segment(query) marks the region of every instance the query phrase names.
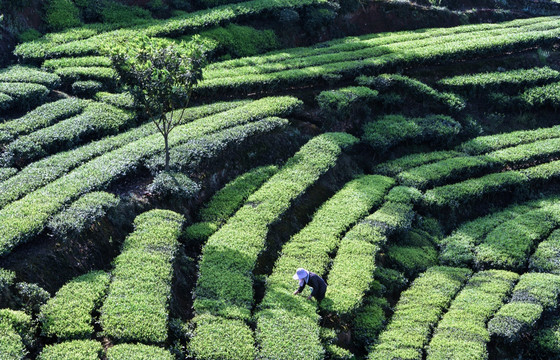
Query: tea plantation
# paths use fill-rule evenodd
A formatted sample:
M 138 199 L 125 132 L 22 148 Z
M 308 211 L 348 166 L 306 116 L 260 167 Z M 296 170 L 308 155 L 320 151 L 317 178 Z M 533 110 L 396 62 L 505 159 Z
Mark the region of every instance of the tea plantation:
M 560 359 L 560 2 L 545 0 L 402 1 L 386 0 L 211 0 L 182 1 L 36 0 L 1 1 L 0 8 L 7 18 L 0 40 L 13 45 L 0 59 L 0 355 L 0 360 L 175 360 L 186 359 L 209 360 L 437 360 Z M 142 36 L 181 48 L 200 41 L 207 62 L 176 127 L 169 133 L 170 171 L 164 171 L 164 139 L 114 68 L 110 50 Z M 324 300 L 308 299 L 310 288 L 295 296 L 298 283 L 292 277 L 299 267 L 316 273 L 329 283 Z M 34 6 L 40 23 L 32 28 Z

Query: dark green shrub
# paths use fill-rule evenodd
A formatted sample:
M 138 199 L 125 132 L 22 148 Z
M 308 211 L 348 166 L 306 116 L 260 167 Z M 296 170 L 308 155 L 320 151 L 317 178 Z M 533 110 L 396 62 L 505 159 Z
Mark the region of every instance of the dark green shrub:
M 103 85 L 101 82 L 93 80 L 86 80 L 84 81 L 77 81 L 72 84 L 72 93 L 77 96 L 84 97 L 91 97 L 103 89 Z
M 220 27 L 202 32 L 200 35 L 218 42 L 218 47 L 219 51 L 231 55 L 231 57 L 244 57 L 256 55 L 268 51 L 279 48 L 279 41 L 273 30 L 258 30 L 248 26 L 241 26 L 233 24 L 224 27 Z
M 36 40 L 42 36 L 42 34 L 38 31 L 34 29 L 28 29 L 18 34 L 18 40 L 21 42 L 25 42 L 32 41 Z
M 99 359 L 103 351 L 103 347 L 101 343 L 93 340 L 75 340 L 46 346 L 36 360 L 95 360 Z
M 336 90 L 323 91 L 318 95 L 316 99 L 318 103 L 325 121 L 324 126 L 328 129 L 336 128 L 344 129 L 349 127 L 352 128 L 359 125 L 363 119 L 365 119 L 371 115 L 371 111 L 370 107 L 375 99 L 378 97 L 378 92 L 365 87 L 349 87 Z
M 158 174 L 154 179 L 152 183 L 148 186 L 147 190 L 158 197 L 172 199 L 170 198 L 186 200 L 195 196 L 200 190 L 200 185 L 193 181 L 185 174 L 173 172 L 165 172 L 165 171 Z
M 119 3 L 120 2 L 108 1 L 104 7 L 101 12 L 101 18 L 104 23 L 114 23 L 124 25 L 122 26 L 133 25 L 145 21 L 151 20 L 151 15 L 149 11 L 141 8 L 137 6 L 129 6 Z
M 19 297 L 21 301 L 21 304 L 26 313 L 31 315 L 38 314 L 42 305 L 50 298 L 50 294 L 45 290 L 36 284 L 30 283 L 21 282 L 16 284 L 16 288 Z
M 50 30 L 57 31 L 72 27 L 79 26 L 81 23 L 79 17 L 79 10 L 71 0 L 48 0 L 46 7 L 46 23 Z

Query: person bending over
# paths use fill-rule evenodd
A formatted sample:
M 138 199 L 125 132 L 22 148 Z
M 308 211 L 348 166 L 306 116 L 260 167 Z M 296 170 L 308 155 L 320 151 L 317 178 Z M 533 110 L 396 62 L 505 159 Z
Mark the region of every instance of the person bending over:
M 307 298 L 309 301 L 313 296 L 319 302 L 321 302 L 325 296 L 327 285 L 325 281 L 321 277 L 314 273 L 306 270 L 302 268 L 298 268 L 296 272 L 293 276 L 293 279 L 299 281 L 299 288 L 292 294 L 296 295 L 302 292 L 306 285 L 308 285 L 313 289 L 311 293 Z

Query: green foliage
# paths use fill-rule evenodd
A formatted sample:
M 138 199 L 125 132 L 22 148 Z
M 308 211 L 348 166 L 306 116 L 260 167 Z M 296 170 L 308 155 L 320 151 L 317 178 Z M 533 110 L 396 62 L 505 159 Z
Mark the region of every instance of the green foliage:
M 422 198 L 422 193 L 417 189 L 412 187 L 402 186 L 396 186 L 389 192 L 385 198 L 385 200 L 389 202 L 411 204 L 417 204 L 421 202 Z
M 0 111 L 3 111 L 9 109 L 14 103 L 14 99 L 10 96 L 4 93 L 1 93 L 0 91 Z
M 115 208 L 121 200 L 114 195 L 104 192 L 93 192 L 84 195 L 74 202 L 67 208 L 49 220 L 47 226 L 52 233 L 58 236 L 67 238 L 71 235 L 75 236 L 80 234 L 105 215 L 109 209 Z
M 425 84 L 415 79 L 405 76 L 397 74 L 383 74 L 376 77 L 359 76 L 356 80 L 360 85 L 371 87 L 384 93 L 390 91 L 394 91 L 400 94 L 404 94 L 416 101 L 420 102 L 426 107 L 431 108 L 435 111 L 445 111 L 458 112 L 464 109 L 466 105 L 464 100 L 455 94 L 451 93 L 440 92 Z
M 296 287 L 291 276 L 299 266 L 323 276 L 327 270 L 330 260 L 329 254 L 334 252 L 340 243 L 340 248 L 329 276 L 329 284 L 325 299 L 321 302 L 321 306 L 331 311 L 351 313 L 361 304 L 361 295 L 371 287 L 371 275 L 374 265 L 369 257 L 364 253 L 360 259 L 359 251 L 367 242 L 360 242 L 360 237 L 365 231 L 353 227 L 341 241 L 342 234 L 351 226 L 366 215 L 372 207 L 379 206 L 386 192 L 393 184 L 393 180 L 387 177 L 366 175 L 349 182 L 316 211 L 311 222 L 284 245 L 281 256 L 277 261 L 272 273 L 268 278 L 265 296 L 261 304 L 262 311 L 257 314 L 257 340 L 260 345 L 260 357 L 269 358 L 296 359 L 300 356 L 311 359 L 320 359 L 323 352 L 319 337 L 319 319 L 316 313 L 316 306 L 308 301 L 305 296 L 292 296 Z M 368 240 L 383 240 L 379 233 L 369 235 Z M 351 268 L 344 272 L 344 266 L 348 265 L 351 256 L 358 264 L 352 264 Z M 299 343 L 288 340 L 301 337 L 307 340 Z M 373 251 L 374 245 L 370 245 L 367 250 Z M 346 293 L 342 291 L 347 284 Z M 369 233 L 375 233 L 373 229 Z
M 560 125 L 548 128 L 542 128 L 534 130 L 527 130 L 515 131 L 501 134 L 477 137 L 461 144 L 457 149 L 472 155 L 478 155 L 518 145 L 530 143 L 540 140 L 552 139 L 560 137 Z
M 119 344 L 107 349 L 107 360 L 127 360 L 131 359 L 140 360 L 173 360 L 174 358 L 170 352 L 162 348 L 138 343 L 139 344 Z
M 550 232 L 560 224 L 560 205 L 553 204 L 529 211 L 525 214 L 507 222 L 497 227 L 487 235 L 483 242 L 475 248 L 475 260 L 478 265 L 484 267 L 500 268 L 520 271 L 526 267 L 529 255 L 532 251 L 537 243 L 550 234 Z
M 88 80 L 84 81 L 77 81 L 73 83 L 71 87 L 72 89 L 72 93 L 77 96 L 84 97 L 92 97 L 98 92 L 102 90 L 104 86 L 101 82 L 93 80 Z
M 200 185 L 191 179 L 185 174 L 173 172 L 165 172 L 165 171 L 158 174 L 150 185 L 148 185 L 147 190 L 160 197 L 169 199 L 173 198 L 183 200 L 183 201 L 196 196 L 200 190 Z
M 0 82 L 0 92 L 8 96 L 11 100 L 4 96 L 2 100 L 4 109 L 11 108 L 16 108 L 22 110 L 28 110 L 43 103 L 46 99 L 46 97 L 49 93 L 49 89 L 43 85 L 32 83 L 14 83 Z
M 219 190 L 201 210 L 199 216 L 202 222 L 191 225 L 185 231 L 187 238 L 200 241 L 204 241 L 210 236 L 231 216 L 238 210 L 251 194 L 255 192 L 262 184 L 279 170 L 275 165 L 256 168 L 239 176 Z
M 48 301 L 41 309 L 39 317 L 42 327 L 42 333 L 47 336 L 56 337 L 59 339 L 83 339 L 91 337 L 94 333 L 92 312 L 98 309 L 106 293 L 110 278 L 107 273 L 100 271 L 94 271 L 75 278 L 59 289 L 55 296 Z
M 232 57 L 243 57 L 252 56 L 272 50 L 277 49 L 280 44 L 278 39 L 273 30 L 258 30 L 248 26 L 242 26 L 230 24 L 225 27 L 221 27 L 201 32 L 200 36 L 211 39 L 217 42 L 219 49 Z
M 101 189 L 130 172 L 145 160 L 161 151 L 161 136 L 157 135 L 151 123 L 134 131 L 100 141 L 71 152 L 58 154 L 28 167 L 9 180 L 12 186 L 7 193 L 11 202 L 23 195 L 27 194 L 24 198 L 0 209 L 0 255 L 8 252 L 16 245 L 22 243 L 43 229 L 50 216 L 60 211 L 64 205 L 76 199 L 82 194 Z M 170 137 L 170 146 L 175 146 L 201 136 L 226 128 L 258 120 L 270 116 L 286 116 L 302 103 L 293 97 L 270 97 L 247 103 L 233 103 L 228 105 L 237 107 L 221 113 L 204 117 L 195 122 L 179 126 Z M 228 104 L 221 103 L 216 107 L 211 106 L 199 107 L 197 115 L 223 110 Z M 45 167 L 53 170 L 43 171 L 43 177 L 49 176 L 52 180 L 44 182 L 44 178 L 38 179 L 30 169 L 38 169 L 34 166 Z M 42 185 L 46 185 L 36 191 L 28 194 L 30 190 Z M 31 183 L 29 186 L 21 182 L 22 178 Z M 61 178 L 60 177 L 76 166 L 78 167 Z M 99 156 L 92 160 L 92 152 Z M 78 162 L 76 157 L 81 157 Z
M 406 142 L 411 143 L 420 143 L 429 141 L 433 143 L 445 143 L 451 141 L 452 138 L 459 133 L 461 129 L 461 125 L 450 117 L 441 115 L 431 115 L 424 118 L 408 118 L 401 115 L 386 115 L 364 125 L 363 129 L 364 133 L 362 137 L 362 141 L 369 145 L 376 151 L 385 152 L 398 145 Z
M 118 24 L 122 26 L 129 26 L 138 24 L 152 19 L 150 12 L 137 6 L 128 6 L 118 2 L 108 1 L 101 11 L 101 18 L 103 23 L 109 23 Z
M 23 165 L 50 154 L 72 148 L 87 139 L 97 138 L 113 134 L 130 125 L 136 118 L 130 113 L 106 104 L 92 102 L 87 105 L 82 113 L 36 131 L 24 136 L 19 137 L 5 147 L 4 164 L 16 164 Z
M 55 59 L 51 59 L 47 60 L 43 63 L 42 67 L 50 70 L 55 70 L 60 68 L 69 67 L 75 67 L 79 68 L 86 67 L 110 67 L 112 64 L 110 58 L 103 56 L 86 56 L 82 57 L 71 57 Z
M 487 322 L 501 306 L 519 277 L 516 273 L 498 270 L 489 270 L 474 274 L 465 287 L 452 302 L 450 308 L 438 324 L 428 348 L 427 360 L 452 359 L 461 359 L 484 360 L 489 358 L 486 346 L 490 340 L 490 336 L 486 326 Z
M 560 319 L 557 317 L 555 317 L 551 320 L 549 325 L 539 331 L 536 336 L 534 342 L 536 351 L 543 353 L 551 358 L 556 357 L 560 355 Z
M 371 346 L 379 333 L 383 329 L 386 319 L 385 310 L 389 305 L 386 299 L 369 296 L 364 300 L 365 304 L 358 311 L 352 324 L 353 334 L 354 337 L 358 343 L 366 347 Z
M 56 74 L 62 78 L 63 83 L 68 84 L 73 83 L 77 81 L 92 80 L 100 82 L 107 86 L 114 86 L 117 79 L 117 72 L 109 67 L 92 66 L 84 67 L 73 67 L 69 66 L 67 67 L 61 67 L 54 70 Z
M 413 229 L 400 237 L 398 242 L 389 246 L 386 252 L 387 257 L 394 266 L 396 268 L 404 273 L 407 277 L 412 278 L 417 274 L 433 266 L 438 265 L 438 253 L 433 243 L 430 235 L 421 230 Z
M 36 68 L 16 65 L 0 70 L 0 82 L 5 82 L 10 83 L 14 82 L 19 83 L 31 83 L 43 85 L 50 89 L 56 88 L 60 83 L 60 78 L 55 74 L 42 71 Z
M 60 120 L 71 117 L 80 113 L 85 107 L 87 103 L 81 100 L 74 98 L 60 100 L 42 105 L 20 117 L 16 119 L 2 123 L 0 123 L 0 143 L 6 143 L 15 139 L 15 138 L 52 125 Z
M 9 324 L 17 333 L 20 337 L 23 344 L 27 349 L 34 347 L 35 343 L 36 324 L 30 315 L 22 311 L 18 311 L 9 309 L 0 309 L 0 323 Z
M 19 42 L 26 42 L 33 41 L 39 39 L 42 35 L 40 32 L 35 29 L 31 28 L 25 30 L 18 34 L 18 38 Z
M 335 90 L 323 91 L 316 98 L 322 114 L 325 119 L 325 127 L 330 128 L 346 124 L 352 124 L 359 125 L 359 121 L 369 116 L 371 112 L 370 107 L 371 103 L 378 98 L 378 92 L 365 87 L 348 87 Z
M 556 309 L 558 305 L 558 296 L 560 293 L 560 276 L 552 274 L 534 273 L 527 273 L 521 276 L 519 283 L 515 286 L 512 297 L 510 302 L 502 307 L 495 316 L 488 324 L 488 329 L 491 335 L 495 336 L 503 342 L 510 343 L 519 341 L 525 337 L 525 335 L 533 331 L 538 320 L 540 319 L 544 312 Z
M 529 266 L 531 270 L 540 272 L 551 273 L 558 275 L 560 275 L 560 230 L 554 230 L 546 241 L 541 242 L 532 256 L 531 255 Z
M 79 10 L 71 0 L 49 0 L 46 5 L 46 11 L 45 20 L 50 30 L 57 31 L 72 27 L 79 26 L 81 23 L 79 17 Z
M 168 303 L 171 296 L 171 284 L 173 276 L 173 262 L 179 246 L 178 238 L 184 218 L 179 214 L 166 210 L 152 210 L 138 216 L 134 221 L 135 229 L 125 240 L 121 254 L 114 261 L 115 265 L 108 294 L 101 309 L 100 321 L 106 335 L 116 340 L 125 341 L 140 341 L 150 343 L 164 343 L 168 335 Z
M 165 150 L 165 171 L 169 172 L 170 157 L 168 140 L 169 134 L 182 120 L 184 108 L 188 106 L 193 87 L 202 77 L 202 67 L 205 62 L 204 45 L 195 37 L 189 44 L 182 43 L 178 46 L 171 44 L 166 45 L 156 40 L 147 37 L 143 37 L 135 42 L 126 42 L 108 51 L 112 62 L 122 82 L 127 85 L 134 99 L 134 103 L 142 112 L 145 117 L 152 120 L 164 138 Z M 174 111 L 178 109 L 182 109 L 175 116 Z M 171 112 L 171 116 L 166 115 Z
M 130 93 L 125 92 L 121 93 L 98 92 L 95 96 L 95 100 L 106 103 L 123 109 L 132 110 L 135 108 L 134 100 Z
M 269 89 L 271 84 L 284 88 L 310 82 L 323 83 L 333 77 L 354 77 L 359 74 L 379 72 L 399 66 L 410 66 L 421 63 L 448 63 L 469 56 L 483 56 L 525 47 L 529 44 L 548 44 L 560 31 L 550 18 L 545 20 L 516 21 L 491 25 L 485 24 L 473 27 L 457 27 L 449 29 L 422 30 L 407 32 L 367 35 L 362 37 L 340 39 L 309 48 L 297 48 L 264 56 L 232 60 L 206 66 L 204 79 L 195 90 L 201 94 L 213 94 L 225 92 L 245 93 Z M 448 96 L 443 99 L 460 107 L 461 102 L 454 96 Z
M 9 320 L 0 315 L 0 336 L 2 340 L 0 343 L 0 353 L 4 359 L 9 360 L 23 360 L 28 352 L 23 344 L 21 337 L 18 333 L 14 328 Z
M 101 359 L 103 348 L 102 344 L 93 340 L 74 340 L 45 346 L 42 352 L 37 358 L 39 360 L 96 360 Z
M 543 107 L 550 107 L 556 110 L 560 108 L 560 82 L 556 82 L 551 84 L 538 87 L 531 88 L 522 93 L 519 97 L 522 105 L 530 109 L 538 108 Z
M 377 343 L 370 349 L 369 358 L 373 360 L 394 358 L 405 359 L 422 359 L 422 353 L 429 340 L 431 328 L 436 325 L 443 312 L 468 278 L 471 273 L 470 269 L 445 267 L 432 267 L 415 279 L 409 288 L 402 293 L 389 324 L 379 336 Z
M 482 94 L 486 92 L 498 90 L 510 93 L 517 91 L 530 86 L 541 85 L 551 82 L 560 80 L 560 72 L 547 67 L 538 68 L 520 69 L 498 72 L 492 72 L 461 75 L 449 78 L 445 78 L 438 81 L 438 84 L 448 89 L 473 94 Z
M 253 331 L 241 320 L 233 320 L 207 314 L 195 316 L 194 321 L 196 328 L 194 334 L 189 344 L 189 348 L 197 359 L 206 360 L 221 360 L 228 359 L 251 360 L 255 358 L 256 353 L 254 345 Z
M 113 30 L 121 26 L 106 24 L 85 26 L 79 29 L 73 29 L 60 33 L 48 35 L 36 41 L 20 44 L 14 54 L 27 60 L 38 61 L 48 58 L 67 56 L 80 56 L 98 54 L 101 48 L 115 42 L 115 39 L 132 40 L 140 36 L 159 37 L 176 37 L 181 35 L 195 33 L 201 30 L 229 22 L 234 22 L 240 18 L 251 17 L 255 18 L 267 12 L 273 12 L 288 8 L 299 8 L 313 4 L 325 4 L 328 0 L 285 0 L 281 1 L 273 0 L 251 0 L 237 4 L 227 5 L 214 9 L 202 10 L 183 14 L 167 20 L 155 20 L 148 23 L 135 26 L 133 30 L 127 29 Z
M 435 151 L 427 153 L 420 153 L 408 155 L 392 160 L 390 160 L 375 166 L 373 171 L 388 176 L 394 176 L 401 172 L 406 171 L 412 168 L 446 159 L 460 156 L 461 154 L 456 151 Z
M 30 315 L 34 315 L 40 312 L 40 308 L 43 304 L 47 302 L 50 297 L 49 293 L 37 284 L 33 283 L 20 282 L 15 285 L 18 295 L 20 299 L 20 303 L 25 312 Z

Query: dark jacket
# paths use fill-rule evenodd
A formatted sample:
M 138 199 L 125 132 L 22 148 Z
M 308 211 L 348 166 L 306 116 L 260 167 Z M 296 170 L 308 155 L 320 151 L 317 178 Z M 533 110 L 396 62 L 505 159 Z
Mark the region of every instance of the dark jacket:
M 311 295 L 317 299 L 317 301 L 321 301 L 325 296 L 326 291 L 327 287 L 327 283 L 319 276 L 313 272 L 309 272 L 308 281 L 298 288 L 297 293 L 301 293 L 307 284 L 313 289 Z

